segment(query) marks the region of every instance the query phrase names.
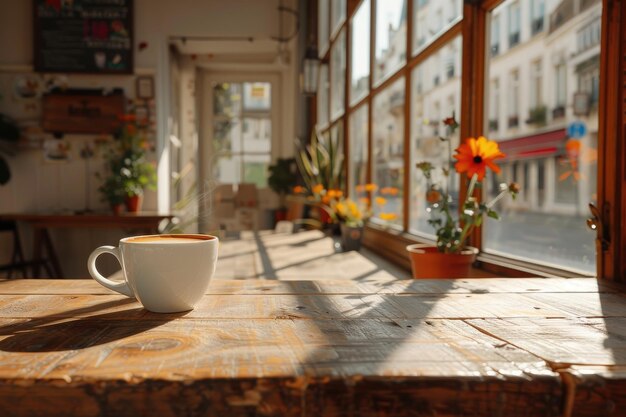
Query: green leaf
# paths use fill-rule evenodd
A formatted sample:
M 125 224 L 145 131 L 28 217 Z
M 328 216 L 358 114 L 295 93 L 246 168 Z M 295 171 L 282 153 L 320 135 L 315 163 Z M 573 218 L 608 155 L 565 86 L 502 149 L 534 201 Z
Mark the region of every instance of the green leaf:
M 489 210 L 487 213 L 488 217 L 498 220 L 499 220 L 499 216 L 497 212 L 493 210 Z

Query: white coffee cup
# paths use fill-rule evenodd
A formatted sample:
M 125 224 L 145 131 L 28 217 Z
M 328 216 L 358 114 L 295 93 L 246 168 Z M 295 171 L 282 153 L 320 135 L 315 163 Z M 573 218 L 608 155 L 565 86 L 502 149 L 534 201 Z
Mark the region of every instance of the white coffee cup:
M 147 310 L 162 313 L 178 312 L 191 310 L 204 294 L 215 271 L 218 253 L 218 237 L 195 234 L 183 234 L 181 235 L 153 235 L 129 237 L 120 240 L 119 247 L 103 246 L 94 250 L 88 260 L 88 269 L 92 277 L 103 286 L 132 298 L 136 297 Z M 105 252 L 114 255 L 121 264 L 125 281 L 118 282 L 107 279 L 99 273 L 96 267 L 96 259 Z

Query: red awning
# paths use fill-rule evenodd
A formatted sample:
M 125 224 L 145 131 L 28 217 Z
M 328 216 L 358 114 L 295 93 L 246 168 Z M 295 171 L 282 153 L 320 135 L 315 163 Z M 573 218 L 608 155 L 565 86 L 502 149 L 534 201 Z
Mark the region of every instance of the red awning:
M 506 154 L 506 160 L 545 157 L 554 155 L 564 148 L 564 144 L 567 137 L 566 129 L 558 129 L 558 130 L 501 141 L 498 142 L 501 151 Z

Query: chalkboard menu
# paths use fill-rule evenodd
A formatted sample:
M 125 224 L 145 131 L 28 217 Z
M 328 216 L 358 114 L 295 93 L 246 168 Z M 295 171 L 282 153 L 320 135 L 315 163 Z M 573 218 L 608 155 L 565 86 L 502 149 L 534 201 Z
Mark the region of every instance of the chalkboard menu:
M 133 72 L 133 0 L 34 0 L 34 52 L 35 70 L 39 72 L 98 73 L 120 74 Z

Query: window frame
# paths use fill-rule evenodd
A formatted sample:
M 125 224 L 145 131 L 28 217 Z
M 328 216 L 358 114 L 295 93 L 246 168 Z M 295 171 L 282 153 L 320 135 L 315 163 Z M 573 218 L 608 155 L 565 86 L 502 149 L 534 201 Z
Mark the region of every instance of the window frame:
M 350 161 L 350 116 L 364 104 L 368 105 L 367 180 L 372 181 L 373 98 L 400 78 L 404 77 L 406 95 L 404 107 L 404 179 L 403 224 L 400 231 L 368 224 L 364 242 L 368 246 L 397 263 L 409 266 L 403 245 L 428 240 L 409 232 L 410 210 L 410 131 L 412 70 L 417 65 L 440 50 L 458 35 L 462 35 L 461 92 L 460 136 L 468 137 L 486 134 L 485 116 L 489 116 L 489 109 L 484 108 L 485 102 L 484 92 L 490 80 L 485 79 L 487 60 L 491 44 L 488 40 L 488 13 L 505 0 L 464 0 L 462 17 L 420 49 L 415 50 L 413 0 L 407 0 L 406 48 L 408 59 L 404 64 L 378 83 L 374 82 L 376 27 L 376 2 L 382 0 L 370 0 L 370 72 L 368 94 L 350 103 L 352 46 L 351 19 L 363 0 L 349 0 L 347 4 L 346 19 L 330 38 L 325 60 L 342 29 L 346 31 L 345 113 L 325 126 L 324 132 L 329 131 L 338 123 L 343 122 L 345 161 Z M 609 88 L 610 85 L 623 85 L 626 77 L 619 66 L 621 57 L 620 47 L 626 46 L 626 30 L 626 5 L 616 0 L 602 0 L 603 6 L 601 30 L 601 58 L 599 92 L 599 121 L 598 142 L 598 199 L 606 215 L 605 220 L 613 226 L 604 228 L 604 236 L 610 235 L 614 237 L 608 250 L 597 249 L 597 276 L 604 278 L 614 279 L 626 272 L 626 256 L 621 254 L 621 248 L 626 248 L 626 228 L 622 222 L 626 217 L 626 185 L 616 180 L 614 172 L 622 173 L 622 177 L 626 177 L 626 157 L 619 142 L 621 131 L 616 125 L 626 122 L 626 116 L 622 115 L 624 92 Z M 509 257 L 482 253 L 479 257 L 479 266 L 487 271 L 507 276 L 586 276 L 571 271 L 518 260 Z M 470 238 L 470 245 L 482 248 L 482 231 L 478 227 Z M 554 64 L 542 62 L 542 72 L 555 70 Z M 460 178 L 461 199 L 465 188 L 466 179 Z M 351 174 L 346 163 L 346 188 L 349 183 Z M 498 78 L 500 89 L 507 83 L 506 79 Z M 520 38 L 524 31 L 520 20 L 518 30 Z M 608 43 L 611 36 L 621 42 Z M 508 13 L 498 18 L 508 20 Z M 499 113 L 500 118 L 505 117 L 506 111 Z M 509 36 L 509 28 L 504 36 Z M 497 43 L 502 46 L 501 38 Z M 516 6 L 522 7 L 521 1 Z

